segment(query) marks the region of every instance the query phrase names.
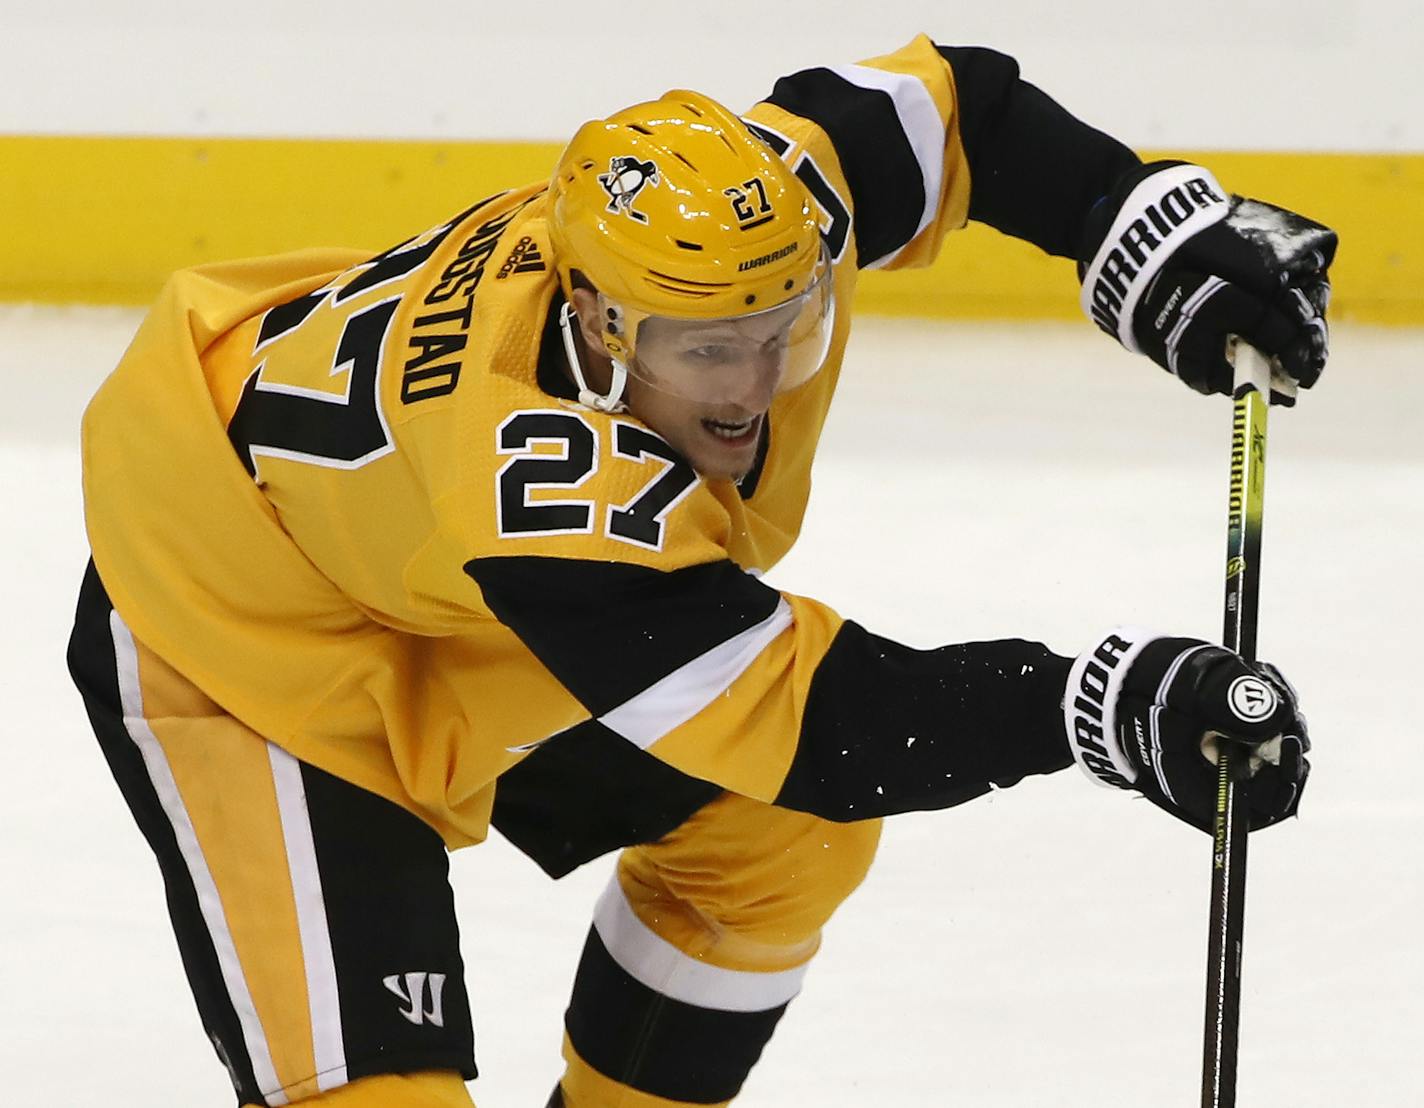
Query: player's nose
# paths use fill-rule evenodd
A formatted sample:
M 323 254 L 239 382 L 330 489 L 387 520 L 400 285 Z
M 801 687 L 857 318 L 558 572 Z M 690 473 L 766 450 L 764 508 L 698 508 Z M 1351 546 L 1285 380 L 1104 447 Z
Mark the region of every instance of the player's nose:
M 785 368 L 785 358 L 783 352 L 776 350 L 759 350 L 748 354 L 739 361 L 736 372 L 732 380 L 728 399 L 749 411 L 759 413 L 769 408 Z

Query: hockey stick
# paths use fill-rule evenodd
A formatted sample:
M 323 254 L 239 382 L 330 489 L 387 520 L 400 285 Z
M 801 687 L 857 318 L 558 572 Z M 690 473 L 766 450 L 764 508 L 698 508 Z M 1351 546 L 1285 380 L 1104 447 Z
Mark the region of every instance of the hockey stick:
M 1236 782 L 1243 774 L 1243 759 L 1222 742 L 1219 748 L 1218 785 L 1213 825 L 1213 857 L 1201 1108 L 1234 1108 L 1235 1100 L 1248 821 L 1245 805 L 1239 800 Z M 1238 340 L 1232 349 L 1235 368 L 1223 643 L 1249 661 L 1255 661 L 1266 448 L 1266 434 L 1271 376 L 1270 364 L 1256 349 Z

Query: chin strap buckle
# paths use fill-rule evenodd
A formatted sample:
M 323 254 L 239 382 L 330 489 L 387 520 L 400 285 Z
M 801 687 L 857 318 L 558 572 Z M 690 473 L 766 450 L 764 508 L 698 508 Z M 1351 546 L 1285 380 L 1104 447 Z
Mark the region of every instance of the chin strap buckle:
M 626 389 L 628 371 L 625 362 L 611 357 L 612 379 L 608 393 L 600 394 L 589 387 L 582 365 L 573 331 L 575 313 L 571 303 L 565 302 L 560 311 L 559 324 L 567 360 L 578 388 L 578 399 L 580 404 L 595 410 L 611 414 L 626 411 L 627 407 L 622 398 Z

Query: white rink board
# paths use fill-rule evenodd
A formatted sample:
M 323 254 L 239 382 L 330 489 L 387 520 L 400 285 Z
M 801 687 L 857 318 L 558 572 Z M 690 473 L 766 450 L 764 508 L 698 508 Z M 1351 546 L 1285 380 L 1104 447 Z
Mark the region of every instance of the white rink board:
M 1022 634 L 1070 652 L 1103 626 L 1126 620 L 1209 637 L 1219 633 L 1229 404 L 1198 398 L 1081 325 L 929 325 L 862 319 L 829 427 L 802 544 L 773 577 L 779 586 L 819 597 L 879 631 L 921 645 Z M 740 1101 L 769 1108 L 931 1104 L 1187 1106 L 1197 1103 L 1207 914 L 1208 842 L 1147 805 L 1097 788 L 1070 769 L 951 811 L 892 819 L 876 870 L 829 928 L 824 949 Z M 1417 793 L 1417 632 L 1424 621 L 1417 567 L 1424 525 L 1419 332 L 1339 328 L 1327 381 L 1294 412 L 1274 414 L 1268 478 L 1261 646 L 1299 685 L 1319 748 L 1302 820 L 1251 840 L 1240 1083 L 1242 1105 L 1404 1104 L 1417 1100 L 1424 810 Z M 128 310 L 0 307 L 0 372 L 10 400 L 0 411 L 0 481 L 7 540 L 0 544 L 7 797 L 0 810 L 0 1070 L 6 1103 L 105 1108 L 230 1104 L 226 1078 L 199 1028 L 168 929 L 157 872 L 112 783 L 63 668 L 63 646 L 84 556 L 74 428 L 84 399 L 120 353 L 139 317 Z M 604 866 L 552 884 L 497 840 L 453 859 L 483 1078 L 472 1087 L 481 1108 L 541 1105 L 557 1075 L 560 1015 Z
M 779 0 L 775 5 L 685 5 L 642 0 L 595 6 L 582 0 L 544 0 L 532 14 L 505 4 L 434 0 L 397 12 L 380 0 L 247 0 L 241 5 L 208 5 L 172 0 L 0 0 L 0 132 L 565 140 L 581 122 L 678 86 L 699 89 L 741 109 L 765 95 L 775 77 L 808 66 L 844 63 L 892 51 L 920 31 L 945 44 L 990 46 L 1018 58 L 1026 76 L 1083 118 L 1137 148 L 1384 151 L 1424 149 L 1424 87 L 1415 77 L 1424 19 L 1415 0 L 1294 0 L 1211 0 L 1155 5 L 1119 0 L 1053 5 L 1034 0 L 954 5 L 932 0 L 882 0 L 876 4 L 828 5 L 822 0 Z

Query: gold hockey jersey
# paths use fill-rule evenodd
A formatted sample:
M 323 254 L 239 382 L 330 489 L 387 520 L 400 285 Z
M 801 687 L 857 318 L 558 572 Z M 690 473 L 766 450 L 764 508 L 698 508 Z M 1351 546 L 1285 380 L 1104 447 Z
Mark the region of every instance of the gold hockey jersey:
M 968 211 L 969 189 L 951 66 L 927 38 L 882 59 L 787 77 L 746 119 L 804 180 L 822 209 L 824 236 L 834 260 L 837 329 L 822 373 L 773 402 L 755 470 L 739 483 L 704 480 L 635 417 L 594 412 L 576 403 L 553 322 L 560 298 L 551 259 L 542 182 L 495 196 L 375 257 L 334 249 L 202 267 L 173 276 L 121 363 L 87 410 L 83 431 L 86 518 L 97 571 L 132 632 L 234 715 L 299 758 L 407 807 L 435 826 L 452 846 L 482 839 L 497 776 L 542 742 L 590 718 L 678 769 L 748 796 L 844 819 L 950 803 L 987 790 L 989 783 L 1068 763 L 1055 712 L 1066 666 L 1037 644 L 1009 643 L 914 651 L 869 634 L 815 600 L 776 592 L 758 579 L 795 541 L 809 494 L 811 462 L 841 366 L 857 267 L 926 264 Z

